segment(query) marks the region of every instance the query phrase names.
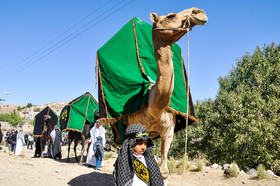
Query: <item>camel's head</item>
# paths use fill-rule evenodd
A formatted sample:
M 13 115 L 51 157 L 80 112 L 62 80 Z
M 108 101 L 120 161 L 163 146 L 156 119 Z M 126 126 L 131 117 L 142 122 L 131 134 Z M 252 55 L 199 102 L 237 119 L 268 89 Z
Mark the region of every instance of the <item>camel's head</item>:
M 51 116 L 49 115 L 44 115 L 44 121 L 49 121 L 47 120 L 51 119 Z
M 173 43 L 177 41 L 186 33 L 187 33 L 187 29 L 191 30 L 195 25 L 204 25 L 207 21 L 207 17 L 204 11 L 204 10 L 197 8 L 191 8 L 182 11 L 176 14 L 177 13 L 169 13 L 168 15 L 162 16 L 159 17 L 156 13 L 152 13 L 150 14 L 150 18 L 153 23 L 153 38 L 155 34 L 160 37 L 160 38 Z

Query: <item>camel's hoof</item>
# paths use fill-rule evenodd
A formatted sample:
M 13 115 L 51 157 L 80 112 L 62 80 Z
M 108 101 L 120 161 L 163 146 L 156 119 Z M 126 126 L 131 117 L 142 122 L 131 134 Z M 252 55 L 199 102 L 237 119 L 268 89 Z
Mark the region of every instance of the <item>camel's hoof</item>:
M 78 163 L 80 164 L 78 165 L 83 166 L 83 163 L 81 162 Z
M 169 170 L 167 169 L 164 169 L 160 170 L 162 176 L 164 180 L 167 179 L 168 179 Z

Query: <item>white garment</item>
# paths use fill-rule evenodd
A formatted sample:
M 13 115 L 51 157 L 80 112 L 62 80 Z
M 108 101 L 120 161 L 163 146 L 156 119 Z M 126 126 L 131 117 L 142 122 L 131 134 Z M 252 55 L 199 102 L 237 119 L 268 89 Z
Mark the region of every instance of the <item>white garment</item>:
M 96 127 L 96 123 L 93 128 L 90 131 L 90 133 L 91 137 L 89 141 L 91 142 L 88 152 L 87 159 L 86 163 L 93 166 L 96 166 L 96 158 L 94 156 L 93 145 L 95 142 L 97 137 L 100 136 L 102 137 L 103 148 L 104 147 L 106 142 L 105 135 L 106 131 L 104 127 L 101 124 L 99 128 Z M 102 166 L 103 164 L 104 160 L 103 162 L 102 160 Z
M 23 132 L 19 132 L 19 134 L 17 136 L 16 144 L 15 155 L 20 155 L 22 151 L 22 147 L 25 143 Z
M 34 141 L 34 137 L 31 135 L 28 136 L 28 141 Z
M 147 186 L 147 184 L 145 182 L 138 178 L 136 174 L 134 174 L 132 186 Z M 141 161 L 145 166 L 147 169 L 147 163 L 146 165 L 145 157 L 143 155 L 139 155 L 139 156 L 134 154 L 133 155 Z
M 52 142 L 53 141 L 54 143 L 56 135 L 55 130 L 54 128 L 50 134 L 51 138 L 53 138 Z M 61 134 L 61 138 L 63 142 L 64 141 L 63 136 L 63 134 Z M 61 130 L 59 129 L 58 129 L 59 131 Z

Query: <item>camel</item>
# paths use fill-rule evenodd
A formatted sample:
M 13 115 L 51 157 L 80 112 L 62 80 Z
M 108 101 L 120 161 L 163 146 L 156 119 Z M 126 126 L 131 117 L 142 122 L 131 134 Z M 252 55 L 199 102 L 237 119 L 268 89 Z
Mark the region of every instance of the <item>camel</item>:
M 84 123 L 83 131 L 81 132 L 76 131 L 72 130 L 67 130 L 69 131 L 68 136 L 68 152 L 67 161 L 70 161 L 69 157 L 70 151 L 70 147 L 73 140 L 74 142 L 74 148 L 75 158 L 78 163 L 78 160 L 79 162 L 79 165 L 83 165 L 83 156 L 85 148 L 86 140 L 90 138 L 90 131 L 94 124 L 92 124 L 86 120 L 85 125 Z M 78 144 L 79 141 L 81 141 L 81 147 L 82 145 L 81 154 L 80 161 L 79 161 L 76 152 L 76 148 Z M 94 114 L 94 118 L 96 121 L 99 117 L 99 112 L 97 109 Z
M 136 112 L 127 116 L 126 122 L 128 126 L 135 123 L 138 123 L 146 127 L 149 132 L 150 137 L 154 138 L 160 134 L 162 142 L 161 149 L 161 161 L 160 170 L 166 186 L 169 172 L 167 165 L 167 155 L 174 135 L 175 121 L 175 113 L 168 109 L 171 97 L 174 87 L 174 70 L 172 58 L 171 46 L 190 30 L 196 25 L 204 25 L 207 21 L 207 17 L 204 11 L 198 8 L 191 8 L 182 11 L 176 14 L 171 12 L 167 15 L 159 17 L 156 13 L 151 13 L 150 18 L 153 24 L 152 37 L 157 65 L 157 79 L 154 85 L 151 86 L 148 102 L 147 106 Z
M 49 132 L 47 126 L 49 123 L 49 119 L 52 117 L 49 115 L 44 115 L 44 125 L 43 129 L 42 134 L 39 138 L 38 141 L 39 139 L 40 145 L 40 151 L 41 149 L 40 157 L 43 158 L 43 152 L 45 144 L 47 144 L 47 149 L 48 157 L 51 157 L 50 151 L 51 153 L 50 146 L 50 135 L 49 137 L 50 130 Z M 36 147 L 37 149 L 37 146 Z
M 82 134 L 81 132 L 69 130 L 68 137 L 68 152 L 67 161 L 70 161 L 69 157 L 70 151 L 70 146 L 73 140 L 74 142 L 74 150 L 76 162 L 78 162 L 79 161 L 79 165 L 82 165 L 83 163 L 83 156 L 85 148 L 86 140 L 90 138 L 90 131 L 91 129 L 94 125 L 90 123 L 85 123 Z M 76 148 L 77 146 L 79 141 L 81 141 L 81 145 L 82 147 L 81 152 L 80 161 L 78 159 L 76 152 Z

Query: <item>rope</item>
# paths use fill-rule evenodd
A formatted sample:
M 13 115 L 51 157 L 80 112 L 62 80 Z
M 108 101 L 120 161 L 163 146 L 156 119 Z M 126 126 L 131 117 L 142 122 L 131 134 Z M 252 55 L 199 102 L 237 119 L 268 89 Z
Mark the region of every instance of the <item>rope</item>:
M 52 132 L 52 128 L 49 121 L 49 118 L 47 118 L 47 119 L 46 122 L 48 122 L 49 126 Z M 48 108 L 47 117 L 50 115 L 49 114 L 50 108 Z
M 187 147 L 188 130 L 188 126 L 189 108 L 189 32 L 191 27 L 190 26 L 190 19 L 192 12 L 193 8 L 191 8 L 189 13 L 184 16 L 188 16 L 188 27 L 184 29 L 182 28 L 173 28 L 175 29 L 169 28 L 155 28 L 151 31 L 169 30 L 178 30 L 187 31 L 187 77 L 188 75 L 187 82 L 187 92 L 186 90 L 187 98 L 187 105 L 186 128 L 186 134 L 185 145 L 184 162 L 184 169 L 183 174 L 182 181 L 181 185 L 183 186 L 184 178 L 185 177 L 186 165 Z
M 187 96 L 187 109 L 186 126 L 186 135 L 185 144 L 184 161 L 184 168 L 182 181 L 181 185 L 183 186 L 184 178 L 185 178 L 186 164 L 187 148 L 188 129 L 188 125 L 189 109 L 189 77 L 190 79 L 189 72 L 189 34 L 190 28 L 189 30 L 190 26 L 190 16 L 188 16 L 188 20 L 187 37 L 187 92 L 186 90 Z M 191 12 L 190 14 L 192 13 L 192 9 L 191 8 Z

